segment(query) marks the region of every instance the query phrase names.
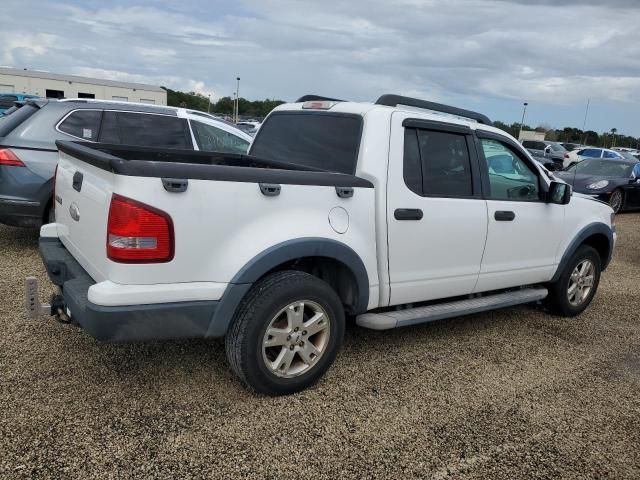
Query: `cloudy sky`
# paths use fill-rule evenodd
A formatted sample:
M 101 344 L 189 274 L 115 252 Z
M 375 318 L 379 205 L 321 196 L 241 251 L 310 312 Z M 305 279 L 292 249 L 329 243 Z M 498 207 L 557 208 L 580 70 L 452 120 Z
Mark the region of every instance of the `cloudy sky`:
M 251 99 L 276 98 L 292 101 L 306 92 L 357 100 L 372 100 L 384 93 L 399 93 L 481 110 L 493 119 L 519 123 L 523 102 L 528 101 L 527 124 L 582 127 L 587 99 L 592 99 L 586 128 L 603 131 L 616 127 L 619 132 L 640 137 L 640 0 L 381 0 L 377 1 L 311 0 L 55 0 L 2 0 L 2 28 L 0 32 L 0 65 L 164 85 L 177 89 L 212 93 L 214 98 L 233 94 L 236 76 L 241 76 L 241 96 Z

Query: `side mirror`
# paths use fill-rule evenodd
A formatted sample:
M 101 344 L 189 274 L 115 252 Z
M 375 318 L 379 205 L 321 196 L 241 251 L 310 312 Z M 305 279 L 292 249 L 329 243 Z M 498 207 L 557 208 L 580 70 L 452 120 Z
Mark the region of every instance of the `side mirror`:
M 550 185 L 549 190 L 547 193 L 547 203 L 551 203 L 555 204 L 564 205 L 569 204 L 571 198 L 572 192 L 572 187 L 565 183 L 560 182 L 552 181 Z
M 550 146 L 546 146 L 544 150 L 545 155 L 546 154 L 549 154 L 551 152 L 551 148 Z

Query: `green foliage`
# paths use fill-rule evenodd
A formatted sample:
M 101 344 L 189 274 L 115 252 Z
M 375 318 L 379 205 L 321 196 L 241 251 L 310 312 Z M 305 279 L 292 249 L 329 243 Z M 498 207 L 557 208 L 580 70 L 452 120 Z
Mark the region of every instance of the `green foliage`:
M 209 98 L 201 94 L 193 92 L 184 93 L 186 92 L 175 91 L 165 87 L 161 87 L 167 91 L 167 105 L 177 107 L 182 107 L 207 112 L 229 115 L 233 114 L 233 99 L 230 97 L 223 97 L 209 105 Z M 240 97 L 239 104 L 239 115 L 242 117 L 250 117 L 263 118 L 275 107 L 285 102 L 278 100 L 273 100 L 269 99 L 252 101 Z
M 601 147 L 609 147 L 614 146 L 636 148 L 640 147 L 640 139 L 629 136 L 617 135 L 617 129 L 613 128 L 608 132 L 598 133 L 591 130 L 583 131 L 569 126 L 562 129 L 553 129 L 544 125 L 539 125 L 535 129 L 525 124 L 523 130 L 535 130 L 539 132 L 546 132 L 546 140 L 583 144 Z M 234 100 L 230 97 L 223 97 L 209 105 L 209 98 L 196 92 L 182 92 L 163 87 L 167 92 L 167 102 L 169 106 L 181 107 L 208 112 L 232 116 Z M 263 118 L 275 107 L 286 102 L 270 99 L 250 101 L 241 97 L 239 103 L 239 113 L 240 117 Z M 509 125 L 500 121 L 495 121 L 493 125 L 518 139 L 520 124 L 516 122 Z

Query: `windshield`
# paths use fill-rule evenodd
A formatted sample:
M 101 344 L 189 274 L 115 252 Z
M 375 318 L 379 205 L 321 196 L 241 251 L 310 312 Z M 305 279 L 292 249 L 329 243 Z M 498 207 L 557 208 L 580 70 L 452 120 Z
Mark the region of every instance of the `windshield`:
M 635 156 L 628 152 L 617 152 L 620 153 L 625 159 L 632 160 L 636 160 L 637 158 Z
M 558 144 L 552 143 L 547 144 L 550 146 L 553 151 L 558 152 L 566 151 L 566 149 L 562 146 Z
M 630 176 L 634 165 L 627 162 L 621 162 L 609 160 L 593 159 L 587 159 L 577 164 L 574 171 L 579 174 L 597 176 L 602 176 L 621 177 Z
M 268 117 L 261 127 L 251 147 L 250 154 L 260 158 L 301 165 L 340 173 L 353 174 L 355 170 L 361 134 L 362 117 L 354 115 L 318 112 L 276 112 Z

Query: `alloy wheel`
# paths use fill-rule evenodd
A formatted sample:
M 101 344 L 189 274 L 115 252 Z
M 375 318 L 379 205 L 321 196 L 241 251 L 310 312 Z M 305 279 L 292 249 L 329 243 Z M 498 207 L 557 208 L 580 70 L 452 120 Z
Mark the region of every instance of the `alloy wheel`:
M 270 372 L 279 377 L 288 378 L 296 377 L 305 373 L 313 367 L 327 350 L 331 329 L 330 318 L 324 309 L 317 303 L 309 300 L 299 300 L 291 303 L 279 311 L 270 321 L 264 336 L 262 344 L 263 361 Z
M 575 307 L 581 306 L 587 299 L 593 287 L 595 279 L 595 266 L 591 260 L 585 259 L 580 262 L 574 269 L 569 280 L 567 291 L 568 300 L 571 305 Z

